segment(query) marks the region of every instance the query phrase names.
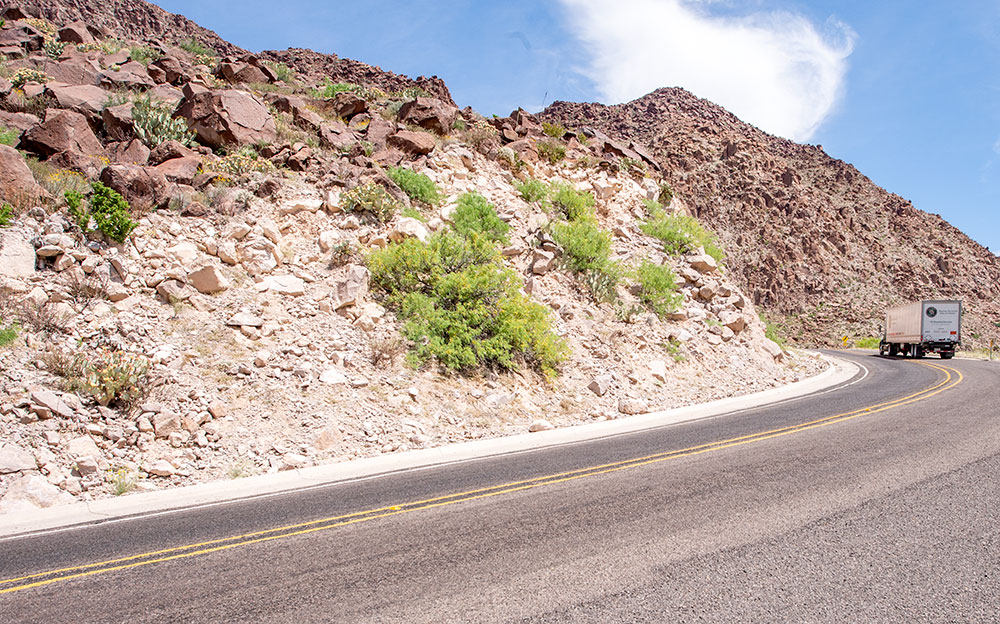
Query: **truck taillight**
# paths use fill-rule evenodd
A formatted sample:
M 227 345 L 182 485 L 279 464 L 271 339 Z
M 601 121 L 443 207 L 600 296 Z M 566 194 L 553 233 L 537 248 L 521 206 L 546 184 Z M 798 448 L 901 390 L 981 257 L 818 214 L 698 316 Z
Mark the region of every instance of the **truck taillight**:
M 958 333 L 955 331 L 951 331 L 950 333 L 951 335 L 955 335 Z

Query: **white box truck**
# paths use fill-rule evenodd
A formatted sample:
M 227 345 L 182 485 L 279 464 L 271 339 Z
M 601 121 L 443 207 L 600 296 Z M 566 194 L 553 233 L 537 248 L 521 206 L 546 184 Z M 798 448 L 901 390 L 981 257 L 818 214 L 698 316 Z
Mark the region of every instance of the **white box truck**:
M 927 300 L 908 304 L 892 308 L 887 311 L 884 328 L 884 334 L 879 347 L 880 354 L 893 356 L 900 355 L 918 358 L 928 353 L 938 353 L 942 359 L 952 358 L 961 338 L 962 301 L 956 300 Z

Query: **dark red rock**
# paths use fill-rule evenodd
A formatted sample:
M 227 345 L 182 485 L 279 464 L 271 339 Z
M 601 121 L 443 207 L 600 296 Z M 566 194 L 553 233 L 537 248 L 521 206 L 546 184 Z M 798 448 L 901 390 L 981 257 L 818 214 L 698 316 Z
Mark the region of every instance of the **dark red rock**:
M 409 154 L 426 155 L 433 151 L 436 146 L 436 142 L 433 136 L 425 132 L 404 130 L 396 133 L 388 138 L 387 142 L 390 147 L 395 147 Z
M 435 98 L 417 97 L 416 99 L 405 103 L 400 107 L 398 118 L 402 123 L 413 124 L 440 134 L 446 134 L 450 132 L 458 116 L 458 108 Z
M 21 143 L 22 148 L 47 158 L 56 153 L 68 151 L 88 156 L 97 156 L 103 154 L 103 147 L 92 130 L 86 117 L 79 113 L 70 110 L 48 109 L 44 121 L 28 130 L 22 138 Z
M 156 166 L 155 170 L 162 174 L 168 181 L 178 183 L 190 185 L 198 174 L 201 167 L 201 159 L 197 157 L 182 157 L 168 160 Z
M 58 30 L 58 36 L 60 41 L 75 44 L 87 44 L 95 42 L 94 37 L 84 22 L 80 21 L 76 21 L 66 25 Z
M 165 204 L 168 198 L 169 184 L 165 176 L 160 172 L 154 169 L 135 165 L 113 164 L 104 168 L 100 175 L 100 182 L 122 194 L 132 207 L 140 210 L 161 207 Z
M 196 133 L 199 141 L 213 148 L 221 147 L 225 145 L 248 144 L 274 141 L 277 137 L 276 125 L 273 118 L 262 101 L 246 92 L 235 90 L 200 93 L 190 99 L 186 97 L 177 110 L 177 114 L 187 120 L 190 128 Z
M 37 183 L 20 153 L 9 146 L 0 144 L 0 200 L 12 203 L 19 206 L 29 202 L 37 202 L 49 195 Z

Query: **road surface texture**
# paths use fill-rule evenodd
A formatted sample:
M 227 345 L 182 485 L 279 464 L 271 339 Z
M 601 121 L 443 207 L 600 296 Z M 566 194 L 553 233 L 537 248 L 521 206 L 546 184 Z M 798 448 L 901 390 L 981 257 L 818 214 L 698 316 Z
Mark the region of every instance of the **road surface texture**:
M 1000 365 L 973 360 L 910 360 L 840 354 L 863 365 L 863 372 L 842 387 L 772 406 L 642 432 L 170 514 L 95 525 L 0 541 L 0 619 L 4 622 L 549 622 L 998 621 L 1000 608 Z

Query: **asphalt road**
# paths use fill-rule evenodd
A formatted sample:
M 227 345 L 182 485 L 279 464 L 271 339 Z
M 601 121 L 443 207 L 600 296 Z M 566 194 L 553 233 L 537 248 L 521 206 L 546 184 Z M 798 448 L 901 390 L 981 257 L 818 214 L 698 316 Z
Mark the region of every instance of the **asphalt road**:
M 853 355 L 868 371 L 842 388 L 764 408 L 627 435 L 150 518 L 104 524 L 0 542 L 0 622 L 476 622 L 509 621 L 549 622 L 998 621 L 1000 610 L 1000 364 L 966 360 L 905 360 Z

